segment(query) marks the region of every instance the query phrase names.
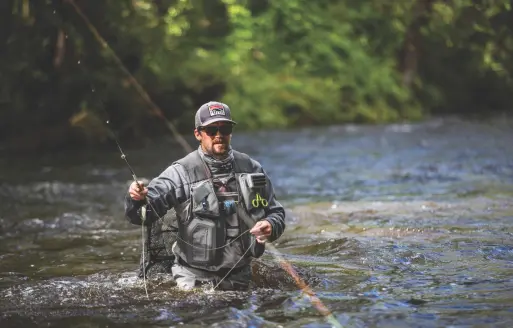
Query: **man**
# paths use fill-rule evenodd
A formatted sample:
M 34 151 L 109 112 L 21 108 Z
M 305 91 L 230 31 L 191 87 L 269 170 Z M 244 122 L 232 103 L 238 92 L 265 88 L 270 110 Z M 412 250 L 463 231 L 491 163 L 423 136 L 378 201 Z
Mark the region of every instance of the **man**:
M 130 222 L 141 225 L 141 206 L 147 202 L 146 210 L 147 226 L 160 219 L 172 208 L 176 213 L 176 220 L 170 225 L 175 227 L 178 236 L 172 246 L 172 254 L 176 255 L 172 268 L 173 278 L 181 289 L 190 289 L 205 283 L 212 283 L 225 290 L 246 290 L 251 280 L 251 259 L 260 257 L 264 252 L 266 240 L 272 242 L 281 236 L 285 228 L 285 211 L 281 204 L 276 200 L 271 182 L 259 163 L 248 156 L 231 148 L 232 128 L 236 124 L 231 118 L 230 108 L 225 104 L 218 102 L 210 102 L 201 106 L 196 113 L 194 135 L 200 144 L 198 149 L 172 164 L 146 186 L 132 182 L 126 198 L 125 213 Z

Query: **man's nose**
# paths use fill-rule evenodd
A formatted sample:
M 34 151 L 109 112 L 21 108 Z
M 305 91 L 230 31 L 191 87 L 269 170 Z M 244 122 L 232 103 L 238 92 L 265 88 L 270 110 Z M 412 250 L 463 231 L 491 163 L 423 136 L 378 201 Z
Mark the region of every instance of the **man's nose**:
M 218 126 L 215 136 L 218 137 L 218 136 L 222 138 L 223 136 L 221 133 L 220 129 L 219 128 Z

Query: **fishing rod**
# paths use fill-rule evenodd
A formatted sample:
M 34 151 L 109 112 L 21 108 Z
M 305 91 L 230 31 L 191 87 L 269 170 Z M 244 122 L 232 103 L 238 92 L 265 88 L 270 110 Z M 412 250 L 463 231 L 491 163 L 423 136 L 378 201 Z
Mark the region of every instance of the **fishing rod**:
M 141 208 L 140 214 L 141 220 L 142 260 L 143 265 L 142 269 L 143 273 L 143 282 L 147 298 L 150 299 L 147 289 L 146 277 L 145 258 L 146 250 L 145 252 L 146 233 L 147 207 L 148 205 L 161 221 L 162 219 L 149 201 L 147 197 L 144 198 L 145 204 Z M 128 161 L 127 157 L 122 148 L 114 132 L 109 125 L 111 120 L 107 120 L 104 122 L 108 125 L 106 127 L 115 143 L 121 155 L 121 159 L 125 162 L 132 176 L 133 180 L 136 184 L 140 192 L 144 190 L 144 186 L 140 184 L 139 180 L 134 170 Z M 208 250 L 216 250 L 224 248 L 235 242 L 245 234 L 249 232 L 251 228 L 241 233 L 236 237 L 222 246 L 213 248 L 208 248 Z M 244 257 L 254 244 L 251 244 L 246 252 L 239 260 L 213 288 L 216 289 L 221 283 Z M 180 237 L 178 233 L 170 231 L 179 240 L 190 247 L 204 250 L 204 248 L 190 243 Z M 109 114 L 105 108 L 101 106 L 107 115 Z M 94 88 L 91 89 L 94 93 Z
M 104 49 L 108 51 L 114 59 L 116 64 L 121 70 L 128 77 L 130 82 L 141 96 L 148 104 L 152 113 L 163 120 L 174 136 L 187 153 L 193 152 L 192 148 L 179 132 L 173 124 L 166 119 L 161 110 L 151 99 L 149 95 L 132 74 L 126 68 L 115 52 L 104 39 L 75 2 L 74 0 L 63 0 L 72 6 L 85 23 L 96 39 Z M 267 243 L 274 251 L 274 256 L 278 259 L 281 266 L 294 280 L 296 284 L 309 298 L 311 302 L 324 317 L 335 327 L 343 327 L 330 311 L 315 294 L 313 291 L 295 271 L 292 266 L 271 243 Z M 114 139 L 123 159 L 129 168 L 133 178 L 140 190 L 144 189 L 139 183 L 134 171 L 130 165 L 115 135 L 113 135 Z M 146 196 L 146 203 L 151 207 L 155 214 L 158 214 L 153 208 L 152 204 L 148 201 Z M 146 210 L 142 215 L 144 220 L 146 219 Z M 242 233 L 239 237 L 248 232 L 249 228 L 246 232 Z M 142 271 L 145 272 L 145 267 Z
M 151 113 L 161 119 L 172 133 L 176 139 L 187 153 L 191 152 L 193 150 L 186 140 L 179 132 L 173 123 L 170 122 L 165 116 L 160 108 L 154 103 L 149 95 L 136 79 L 129 71 L 115 52 L 94 26 L 76 3 L 74 0 L 63 0 L 71 5 L 82 19 L 101 46 L 105 50 L 110 54 L 121 71 L 127 76 L 130 83 L 136 90 L 144 101 L 148 104 Z
M 272 249 L 274 255 L 284 270 L 291 276 L 298 287 L 307 295 L 311 302 L 324 317 L 335 327 L 343 328 L 331 312 L 315 294 L 314 292 L 295 271 L 291 264 L 287 261 L 284 258 L 278 250 L 272 243 L 266 243 L 267 246 Z M 134 180 L 137 184 L 139 190 L 143 190 L 143 188 L 138 181 L 135 173 L 128 161 L 117 139 L 114 136 L 114 140 L 121 154 L 121 158 L 125 161 L 131 172 Z M 251 248 L 255 241 L 253 240 L 251 244 L 243 255 L 237 262 L 213 288 L 214 291 L 245 256 Z M 233 240 L 223 246 L 215 248 L 213 249 L 223 248 L 232 243 L 250 230 L 248 229 Z M 146 211 L 144 208 L 141 212 L 142 216 L 143 226 L 146 219 Z M 151 204 L 145 196 L 146 204 L 150 206 L 154 213 L 158 215 Z M 179 240 L 185 241 L 179 237 L 177 233 L 174 233 Z M 143 264 L 144 266 L 144 243 L 143 245 Z M 145 278 L 145 269 L 143 266 L 143 277 Z M 195 247 L 197 246 L 185 242 L 190 246 Z M 146 289 L 147 296 L 149 300 L 149 297 Z M 146 281 L 145 283 L 145 289 L 146 287 Z
M 107 126 L 107 127 L 111 134 L 113 139 L 116 144 L 118 149 L 121 154 L 121 159 L 123 159 L 130 171 L 132 175 L 133 180 L 137 186 L 140 191 L 144 190 L 144 186 L 140 184 L 136 174 L 132 167 L 129 163 L 127 157 L 123 151 L 119 142 L 113 131 Z M 224 248 L 228 246 L 236 241 L 240 238 L 246 233 L 252 229 L 248 229 L 241 233 L 235 238 L 229 242 L 222 246 L 213 248 L 207 248 L 207 250 L 216 250 Z M 200 247 L 190 243 L 183 239 L 175 232 L 170 232 L 174 234 L 177 239 L 189 246 L 195 248 L 202 250 L 206 250 L 204 247 Z M 159 219 L 163 219 L 158 213 L 151 202 L 147 199 L 149 198 L 145 196 L 144 200 L 146 205 L 150 207 L 152 211 Z M 146 212 L 144 209 L 144 215 L 146 220 Z M 109 120 L 105 122 L 109 125 Z

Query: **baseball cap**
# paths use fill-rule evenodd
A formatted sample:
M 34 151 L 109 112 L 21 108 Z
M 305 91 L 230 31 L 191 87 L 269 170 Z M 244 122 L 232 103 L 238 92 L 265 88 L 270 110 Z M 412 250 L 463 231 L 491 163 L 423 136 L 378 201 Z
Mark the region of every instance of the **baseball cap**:
M 195 128 L 207 125 L 215 122 L 224 121 L 234 124 L 237 123 L 231 120 L 231 115 L 230 108 L 226 104 L 214 101 L 210 101 L 199 108 L 196 113 L 195 118 Z

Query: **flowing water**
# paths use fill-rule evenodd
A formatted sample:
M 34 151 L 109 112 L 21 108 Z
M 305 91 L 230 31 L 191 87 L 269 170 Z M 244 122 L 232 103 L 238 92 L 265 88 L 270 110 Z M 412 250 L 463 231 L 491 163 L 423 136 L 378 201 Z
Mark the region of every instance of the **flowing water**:
M 245 134 L 236 131 L 233 146 L 259 160 L 272 178 L 276 192 L 288 212 L 286 233 L 274 244 L 284 258 L 292 264 L 343 327 L 513 327 L 513 122 L 506 119 L 472 122 L 455 119 L 436 119 L 425 123 L 409 125 L 359 126 L 350 125 Z M 73 152 L 0 158 L 0 327 L 200 327 L 330 327 L 329 323 L 275 261 L 275 253 L 268 251 L 255 265 L 255 287 L 244 293 L 209 291 L 179 292 L 168 277 L 161 276 L 148 280 L 149 301 L 142 282 L 135 274 L 141 248 L 139 227 L 131 225 L 123 219 L 123 197 L 131 174 L 113 146 L 112 152 Z M 151 178 L 183 154 L 178 145 L 168 139 L 136 151 L 125 149 L 129 161 L 139 176 Z

